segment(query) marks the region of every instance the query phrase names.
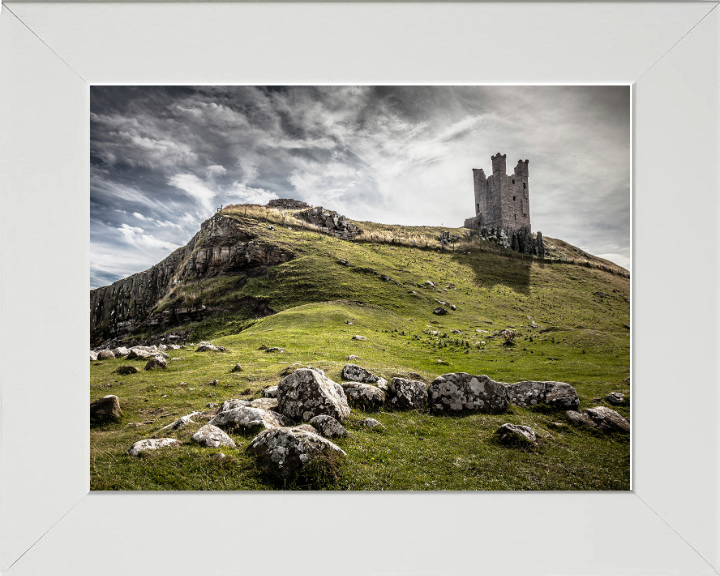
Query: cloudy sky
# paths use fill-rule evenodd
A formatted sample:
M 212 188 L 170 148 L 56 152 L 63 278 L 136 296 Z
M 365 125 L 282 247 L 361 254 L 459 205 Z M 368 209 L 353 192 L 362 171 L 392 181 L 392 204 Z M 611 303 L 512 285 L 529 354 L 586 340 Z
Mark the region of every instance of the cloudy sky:
M 91 288 L 101 286 L 150 267 L 190 239 L 217 207 L 233 203 L 264 203 L 273 198 L 293 198 L 338 211 L 353 219 L 387 223 L 459 226 L 474 213 L 472 167 L 491 171 L 491 154 L 506 153 L 509 173 L 520 158 L 530 160 L 530 212 L 533 231 L 565 240 L 591 253 L 630 268 L 630 95 L 628 86 L 551 87 L 547 86 L 293 87 L 132 87 L 94 86 L 91 92 Z

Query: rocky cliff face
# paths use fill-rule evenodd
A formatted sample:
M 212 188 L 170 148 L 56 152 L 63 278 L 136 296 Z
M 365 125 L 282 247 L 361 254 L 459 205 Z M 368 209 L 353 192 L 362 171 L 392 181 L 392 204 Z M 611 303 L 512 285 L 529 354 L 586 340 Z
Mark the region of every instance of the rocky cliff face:
M 212 307 L 184 308 L 172 305 L 160 313 L 152 313 L 153 308 L 177 284 L 222 275 L 243 275 L 254 277 L 265 275 L 269 266 L 285 262 L 293 258 L 293 254 L 277 246 L 260 241 L 234 219 L 219 213 L 203 223 L 200 230 L 185 247 L 179 249 L 153 267 L 107 286 L 90 291 L 91 326 L 91 345 L 122 335 L 141 327 L 165 327 L 210 317 L 221 310 Z M 268 313 L 269 309 L 260 312 Z

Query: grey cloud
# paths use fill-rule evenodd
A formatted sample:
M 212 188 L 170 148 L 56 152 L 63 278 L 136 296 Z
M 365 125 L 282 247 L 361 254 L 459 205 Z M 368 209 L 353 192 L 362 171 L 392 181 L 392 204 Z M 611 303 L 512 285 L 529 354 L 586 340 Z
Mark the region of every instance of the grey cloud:
M 236 202 L 264 202 L 273 197 L 292 197 L 333 208 L 353 218 L 405 224 L 460 225 L 473 208 L 471 168 L 489 168 L 491 153 L 507 152 L 510 172 L 517 158 L 530 159 L 532 228 L 598 252 L 629 255 L 629 91 L 628 87 L 496 87 L 444 86 L 362 87 L 122 87 L 100 86 L 91 88 L 91 250 L 93 287 L 153 265 L 137 243 L 153 244 L 152 258 L 161 259 L 174 246 L 184 244 L 218 205 Z M 129 231 L 141 227 L 144 236 Z

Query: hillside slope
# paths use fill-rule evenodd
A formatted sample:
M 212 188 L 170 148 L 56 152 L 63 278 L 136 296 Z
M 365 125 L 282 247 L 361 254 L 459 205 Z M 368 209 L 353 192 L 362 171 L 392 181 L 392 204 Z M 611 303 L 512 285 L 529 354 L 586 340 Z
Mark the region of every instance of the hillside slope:
M 196 352 L 196 345 L 170 351 L 167 370 L 120 375 L 114 370 L 133 361 L 110 359 L 91 364 L 91 400 L 112 393 L 121 399 L 123 421 L 91 429 L 91 481 L 93 489 L 191 490 L 272 489 L 279 486 L 261 474 L 244 450 L 254 435 L 230 433 L 237 446 L 220 462 L 211 456 L 221 450 L 196 447 L 188 439 L 206 421 L 200 420 L 174 432 L 163 428 L 176 418 L 232 398 L 260 398 L 263 390 L 299 366 L 320 368 L 337 383 L 350 355 L 360 357 L 353 361 L 389 380 L 395 376 L 419 378 L 428 383 L 445 372 L 485 373 L 496 381 L 553 380 L 572 384 L 580 396 L 580 409 L 600 405 L 609 392 L 630 393 L 630 283 L 627 271 L 583 253 L 560 241 L 546 238 L 552 260 L 541 261 L 506 250 L 459 229 L 389 226 L 357 221 L 363 232 L 353 241 L 342 240 L 276 210 L 237 205 L 208 221 L 190 244 L 150 270 L 93 292 L 95 343 L 112 336 L 115 342 L 159 342 L 173 334 L 188 342 L 210 339 L 226 352 Z M 424 412 L 354 411 L 346 425 L 351 435 L 336 442 L 348 454 L 346 466 L 326 488 L 388 490 L 520 490 L 628 490 L 630 446 L 627 435 L 597 433 L 570 427 L 563 411 L 514 407 L 506 413 L 438 416 Z M 511 450 L 492 441 L 494 431 L 505 422 L 532 426 L 541 437 L 536 447 Z M 180 449 L 160 450 L 138 459 L 125 454 L 138 438 L 173 437 L 184 443 Z M 365 430 L 359 422 L 370 415 L 386 427 L 382 434 Z M 511 327 L 518 333 L 513 346 L 504 345 L 498 331 Z M 438 241 L 441 230 L 461 238 L 443 249 Z M 629 419 L 629 401 L 612 408 Z M 115 325 L 103 319 L 125 314 Z M 282 347 L 283 353 L 267 353 L 267 347 Z

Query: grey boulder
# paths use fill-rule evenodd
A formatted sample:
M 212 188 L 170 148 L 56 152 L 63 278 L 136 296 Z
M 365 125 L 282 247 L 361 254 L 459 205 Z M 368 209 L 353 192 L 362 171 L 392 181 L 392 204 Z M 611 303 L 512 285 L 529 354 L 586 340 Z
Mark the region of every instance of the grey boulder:
M 141 452 L 166 447 L 176 447 L 181 445 L 181 441 L 171 438 L 162 438 L 158 439 L 145 439 L 134 443 L 127 453 L 132 456 L 139 456 Z
M 263 391 L 263 396 L 267 398 L 277 398 L 278 388 L 277 386 L 272 386 L 267 388 Z
M 101 422 L 104 421 L 117 421 L 122 415 L 122 413 L 118 397 L 114 395 L 108 395 L 95 401 L 90 404 L 90 417 L 91 421 Z
M 342 437 L 347 436 L 348 432 L 342 425 L 342 424 L 332 417 L 327 415 L 320 415 L 310 419 L 310 425 L 319 431 L 321 435 L 327 438 Z
M 580 400 L 576 390 L 570 385 L 562 382 L 546 381 L 524 381 L 513 384 L 505 384 L 510 402 L 520 407 L 525 407 L 543 404 L 556 408 L 568 410 L 569 409 L 576 410 L 579 406 Z
M 508 408 L 509 398 L 505 385 L 494 381 L 485 375 L 477 376 L 464 373 L 449 373 L 437 377 L 428 388 L 428 401 L 431 409 L 436 412 L 447 413 L 456 413 L 464 411 L 474 411 L 488 413 L 498 413 L 503 412 Z
M 387 384 L 386 380 L 372 373 L 366 369 L 354 364 L 346 364 L 343 369 L 342 376 L 344 379 L 355 382 L 369 383 L 378 384 L 378 387 L 382 387 L 383 384 Z
M 305 368 L 301 368 L 282 379 L 278 386 L 277 398 L 278 402 L 278 411 L 290 419 L 297 421 L 308 421 L 319 414 L 327 414 L 340 421 L 348 417 L 350 413 L 350 408 L 342 387 L 316 370 Z
M 115 371 L 117 374 L 122 375 L 128 375 L 138 373 L 139 371 L 135 366 L 129 365 L 122 365 L 124 366 L 119 366 Z
M 625 400 L 624 394 L 617 392 L 613 392 L 609 394 L 605 398 L 610 404 L 617 405 L 622 405 Z
M 102 350 L 98 353 L 97 358 L 98 360 L 102 360 L 115 358 L 115 356 L 111 350 Z
M 319 456 L 325 455 L 345 457 L 346 453 L 332 442 L 315 433 L 295 428 L 281 428 L 262 432 L 252 440 L 246 450 L 247 455 L 255 456 L 260 466 L 281 477 L 288 477 L 297 473 L 307 464 Z
M 505 423 L 496 430 L 495 434 L 500 442 L 508 444 L 523 444 L 528 445 L 536 442 L 536 435 L 533 429 L 527 426 Z
M 427 388 L 424 382 L 396 377 L 391 380 L 389 387 L 389 406 L 395 409 L 417 409 L 422 410 L 426 407 L 428 396 Z
M 218 413 L 209 423 L 213 426 L 235 428 L 243 428 L 249 430 L 260 428 L 271 429 L 282 427 L 292 424 L 285 417 L 275 412 L 249 406 L 242 406 Z
M 372 385 L 358 382 L 343 382 L 342 387 L 346 396 L 348 405 L 352 407 L 356 407 L 367 410 L 377 410 L 383 407 L 385 400 L 385 393 L 377 387 Z
M 599 406 L 592 408 L 586 409 L 581 412 L 573 411 L 567 411 L 566 414 L 571 423 L 578 426 L 583 426 L 605 432 L 611 432 L 630 433 L 630 423 L 621 415 L 613 410 L 603 406 Z
M 112 352 L 116 358 L 119 357 L 127 356 L 129 353 L 129 349 L 125 347 L 117 347 L 113 349 L 112 348 Z
M 211 424 L 206 424 L 197 431 L 191 438 L 191 440 L 205 447 L 215 448 L 221 446 L 236 447 L 235 442 L 223 431 L 219 428 Z
M 163 370 L 167 368 L 167 363 L 165 359 L 161 356 L 153 356 L 149 360 L 145 366 L 144 370 L 154 370 L 163 369 Z

